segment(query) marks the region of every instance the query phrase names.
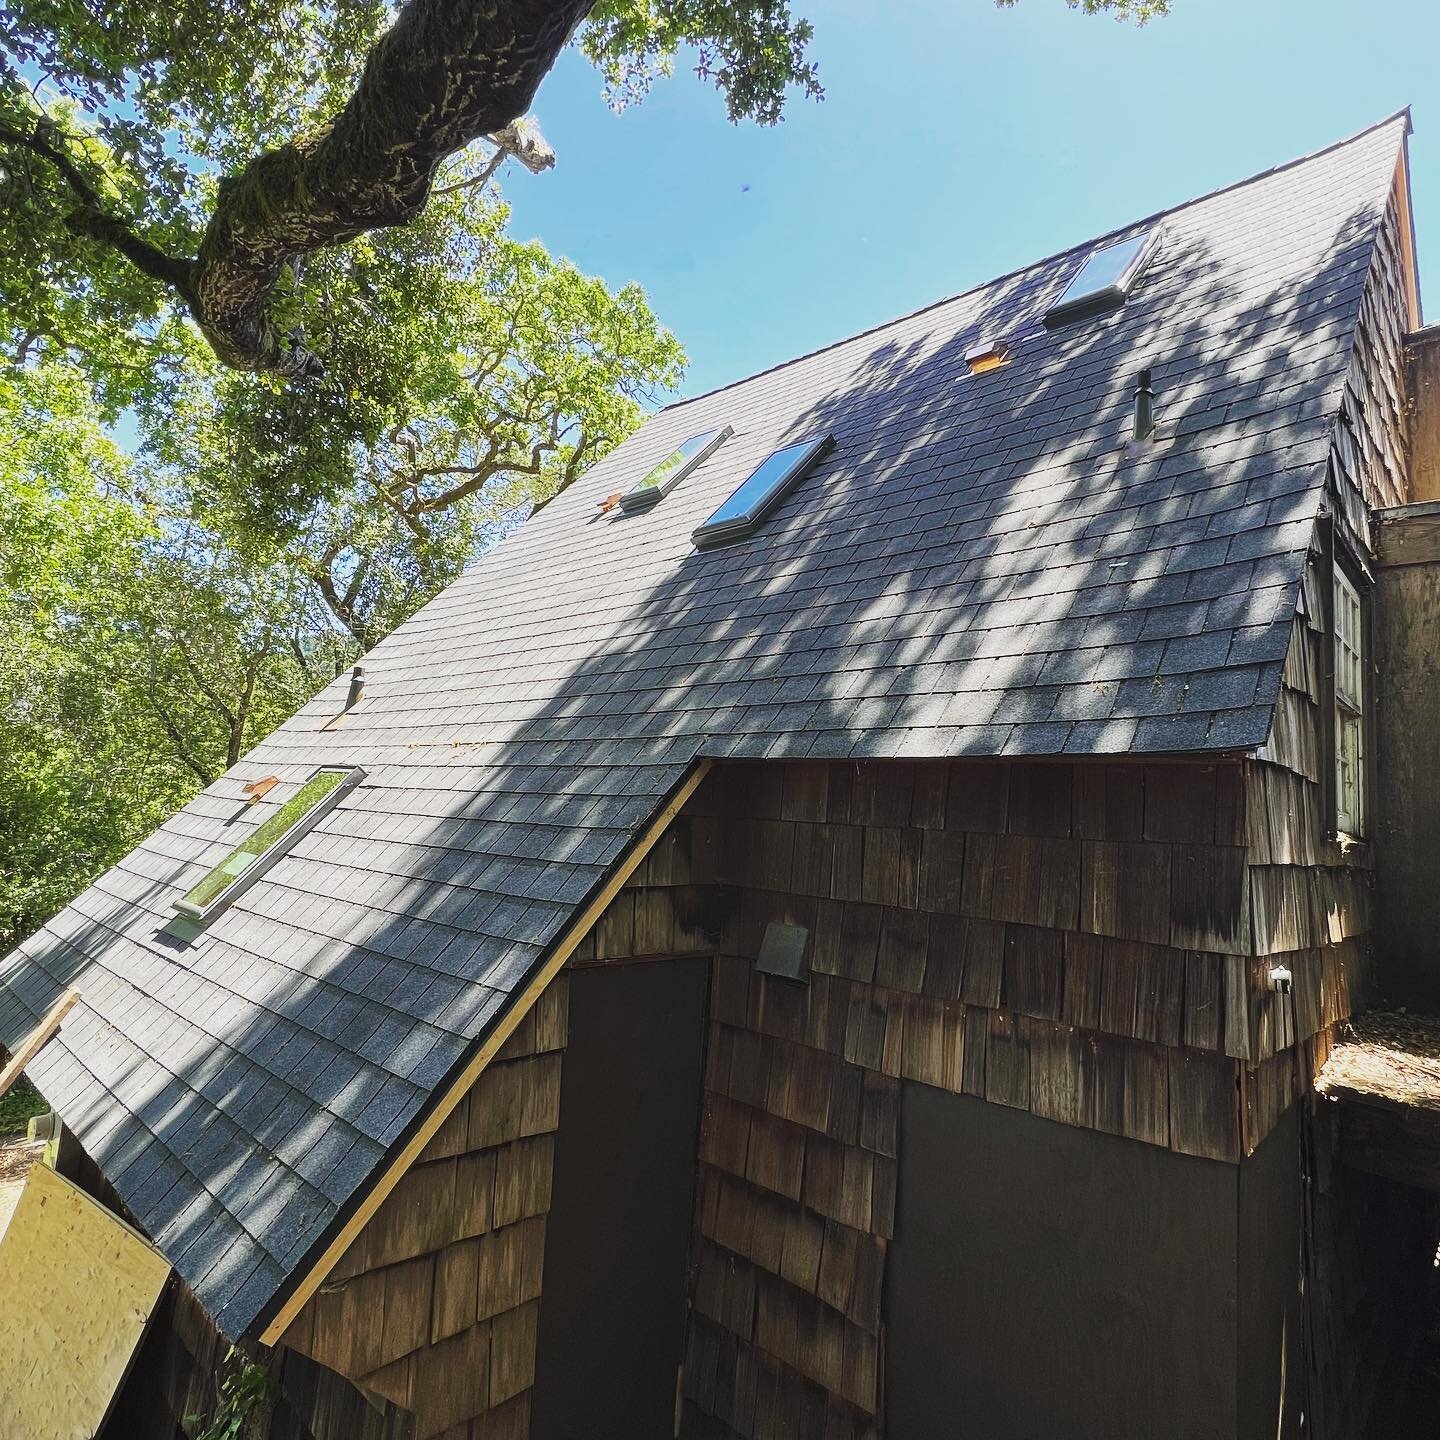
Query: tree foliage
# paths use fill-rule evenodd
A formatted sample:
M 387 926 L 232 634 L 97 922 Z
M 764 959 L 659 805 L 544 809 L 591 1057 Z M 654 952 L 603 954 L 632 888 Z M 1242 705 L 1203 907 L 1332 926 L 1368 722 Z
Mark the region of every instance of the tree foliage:
M 61 332 L 52 297 L 87 291 L 89 318 L 143 330 L 165 305 L 184 308 L 226 364 L 292 377 L 319 375 L 331 362 L 282 312 L 286 280 L 299 284 L 305 258 L 423 214 L 444 162 L 523 113 L 556 55 L 586 18 L 593 0 L 502 0 L 488 6 L 457 6 L 446 0 L 411 0 L 394 13 L 372 0 L 334 0 L 295 7 L 251 0 L 221 9 L 194 1 L 123 0 L 102 9 L 81 0 L 19 0 L 0 15 L 0 152 L 6 156 L 6 226 L 22 244 L 3 289 L 21 335 L 57 333 L 83 345 L 74 314 Z M 684 42 L 699 45 L 699 66 L 724 92 L 732 118 L 778 119 L 787 85 L 818 89 L 805 49 L 810 29 L 779 0 L 729 6 L 698 0 L 607 0 L 577 40 L 615 85 L 633 91 Z
M 160 379 L 130 392 L 130 453 L 110 439 L 104 422 L 114 405 L 79 365 L 44 350 L 0 376 L 0 716 L 0 945 L 29 929 L 427 599 L 542 501 L 634 430 L 659 393 L 678 382 L 684 355 L 633 285 L 616 290 L 506 233 L 507 209 L 487 188 L 460 185 L 410 228 L 366 237 L 305 293 L 338 361 L 324 385 L 299 388 L 221 367 L 180 319 L 159 322 L 148 339 Z

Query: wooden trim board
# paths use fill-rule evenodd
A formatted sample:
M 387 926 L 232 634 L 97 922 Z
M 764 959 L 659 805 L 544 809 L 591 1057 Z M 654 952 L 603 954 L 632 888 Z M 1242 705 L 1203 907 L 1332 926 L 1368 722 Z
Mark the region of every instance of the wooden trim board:
M 69 988 L 27 1037 L 0 1074 L 0 1098 L 6 1093 L 57 1030 L 68 1012 L 80 998 L 80 992 L 74 988 Z
M 1397 165 L 1396 187 L 1399 193 L 1401 249 L 1406 280 L 1406 299 L 1410 330 L 1418 329 L 1422 323 L 1422 315 L 1415 241 L 1414 217 L 1410 198 L 1408 128 Z
M 1433 501 L 1400 508 L 1394 508 L 1378 512 L 1378 523 L 1376 527 L 1376 563 L 1381 569 L 1413 565 L 1433 565 L 1440 561 L 1440 508 Z
M 512 998 L 509 1006 L 438 1101 L 424 1116 L 416 1130 L 361 1199 L 360 1204 L 281 1305 L 258 1338 L 267 1347 L 276 1344 L 355 1239 L 513 1033 L 630 876 L 635 871 L 704 778 L 713 762 L 703 756 L 681 781 L 638 840 L 620 860 L 603 885 L 562 934 L 524 989 Z

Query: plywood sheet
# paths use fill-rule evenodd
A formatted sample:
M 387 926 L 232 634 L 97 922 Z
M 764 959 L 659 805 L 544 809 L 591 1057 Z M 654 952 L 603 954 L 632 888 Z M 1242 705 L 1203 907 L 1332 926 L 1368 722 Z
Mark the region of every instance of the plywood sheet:
M 0 1430 L 26 1440 L 87 1440 L 95 1434 L 127 1369 L 169 1275 L 169 1264 L 139 1234 L 47 1166 L 32 1167 L 0 1245 L 0 1394 L 5 1398 Z

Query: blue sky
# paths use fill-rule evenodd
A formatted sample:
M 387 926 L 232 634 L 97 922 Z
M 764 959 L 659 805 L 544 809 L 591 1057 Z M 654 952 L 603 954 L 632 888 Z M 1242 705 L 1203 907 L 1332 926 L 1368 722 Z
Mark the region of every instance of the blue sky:
M 617 117 L 604 106 L 599 76 L 576 54 L 566 55 L 542 88 L 535 111 L 560 160 L 556 170 L 538 178 L 511 172 L 504 183 L 519 234 L 532 235 L 614 284 L 637 279 L 692 357 L 683 392 L 694 394 L 908 311 L 1138 217 L 1333 142 L 1406 105 L 1413 104 L 1412 171 L 1422 281 L 1440 267 L 1440 102 L 1430 101 L 1440 37 L 1440 4 L 1427 0 L 1176 0 L 1173 14 L 1142 29 L 1068 11 L 1062 0 L 1025 0 L 1003 12 L 984 0 L 793 0 L 814 21 L 825 102 L 794 101 L 779 127 L 730 126 L 720 96 L 686 72 L 658 85 L 643 105 Z

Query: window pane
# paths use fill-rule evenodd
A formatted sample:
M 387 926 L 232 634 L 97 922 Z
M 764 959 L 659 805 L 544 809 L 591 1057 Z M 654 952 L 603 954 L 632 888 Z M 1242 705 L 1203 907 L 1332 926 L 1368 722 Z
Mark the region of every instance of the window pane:
M 1361 717 L 1355 712 L 1337 706 L 1336 721 L 1336 828 L 1350 834 L 1360 834 L 1362 826 L 1362 764 Z
M 718 524 L 748 516 L 753 512 L 809 447 L 810 441 L 773 452 L 709 518 L 708 524 Z
M 1151 230 L 1093 251 L 1087 258 L 1060 298 L 1046 314 L 1046 322 L 1051 323 L 1104 307 L 1107 302 L 1121 303 L 1138 277 L 1145 257 L 1150 251 L 1156 232 Z
M 692 535 L 696 543 L 735 537 L 747 533 L 806 471 L 812 461 L 831 444 L 829 435 L 797 443 L 772 452 Z
M 1118 284 L 1126 269 L 1138 255 L 1147 237 L 1143 234 L 1103 248 L 1090 256 L 1067 290 L 1064 299 L 1070 299 L 1110 288 Z
M 1335 576 L 1334 604 L 1335 683 L 1337 695 L 1357 708 L 1361 707 L 1363 694 L 1363 622 L 1359 593 L 1338 570 Z
M 624 494 L 621 500 L 622 507 L 628 510 L 647 508 L 669 492 L 689 471 L 734 432 L 729 425 L 708 430 L 689 438 L 667 456 Z
M 321 802 L 338 788 L 351 772 L 343 770 L 323 770 L 302 785 L 299 791 L 185 895 L 184 900 L 188 906 L 203 910 L 218 899 L 268 851 L 272 849 L 302 820 L 317 808 Z

